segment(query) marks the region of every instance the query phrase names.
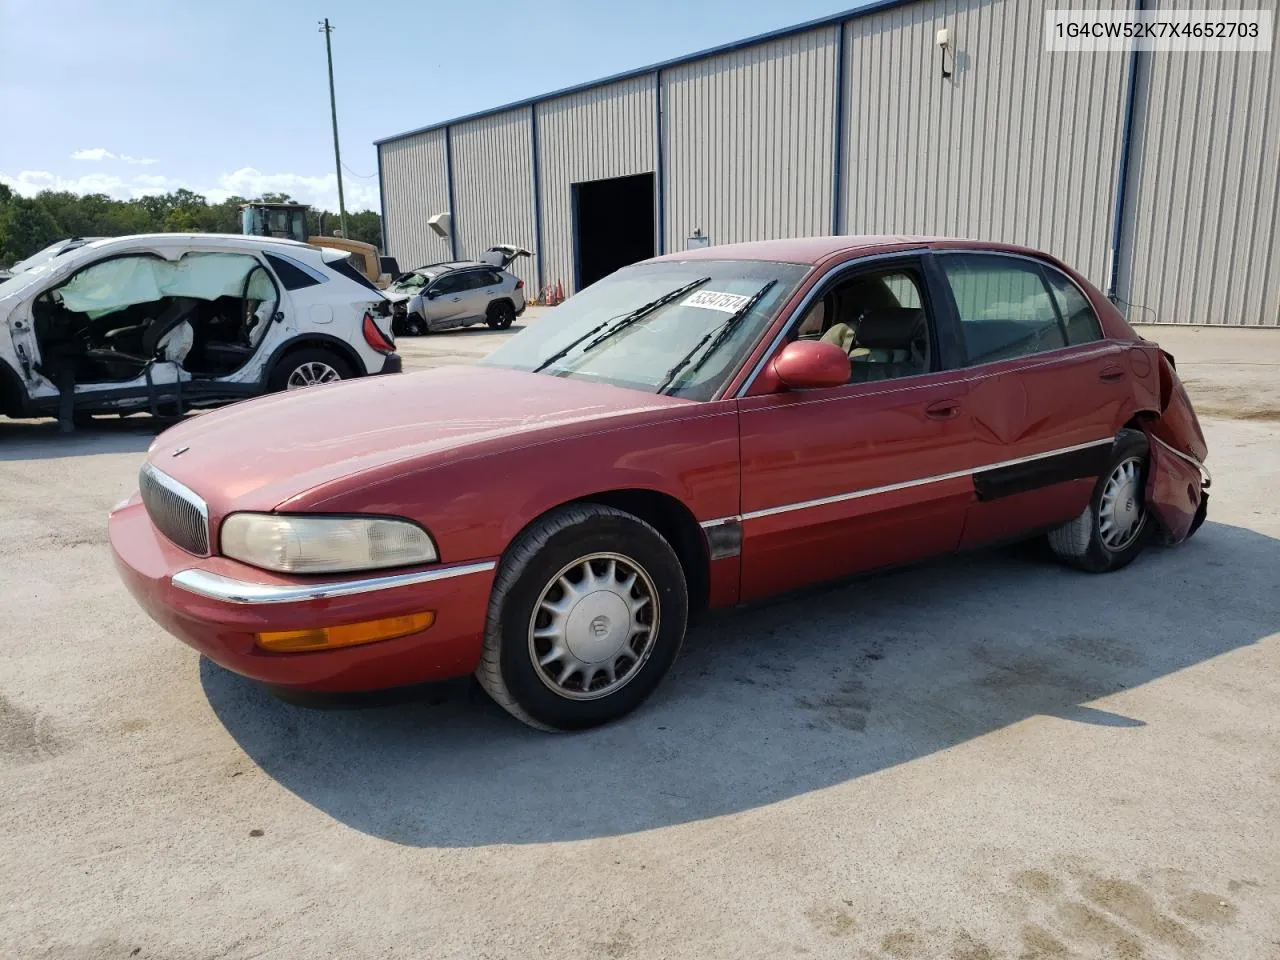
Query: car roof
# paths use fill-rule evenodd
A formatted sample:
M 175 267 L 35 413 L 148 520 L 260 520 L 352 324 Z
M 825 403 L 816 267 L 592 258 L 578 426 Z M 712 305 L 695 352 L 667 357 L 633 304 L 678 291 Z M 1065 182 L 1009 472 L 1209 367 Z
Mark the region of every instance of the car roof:
M 836 255 L 854 256 L 888 252 L 899 249 L 957 247 L 1043 256 L 1042 252 L 1010 244 L 933 236 L 889 235 L 840 235 L 767 240 L 712 246 L 674 252 L 655 258 L 654 261 L 720 260 L 762 260 L 814 265 Z
M 278 247 L 282 253 L 317 250 L 314 246 L 291 239 L 235 234 L 199 233 L 155 233 L 151 234 L 137 234 L 99 239 L 85 245 L 78 250 L 92 249 L 96 251 L 108 250 L 116 246 L 129 246 L 140 243 L 155 248 L 182 247 L 197 244 L 224 246 L 230 249 L 263 249 Z
M 453 270 L 473 268 L 477 267 L 492 266 L 478 261 L 446 261 L 427 264 L 414 268 L 411 272 L 437 271 L 442 272 Z

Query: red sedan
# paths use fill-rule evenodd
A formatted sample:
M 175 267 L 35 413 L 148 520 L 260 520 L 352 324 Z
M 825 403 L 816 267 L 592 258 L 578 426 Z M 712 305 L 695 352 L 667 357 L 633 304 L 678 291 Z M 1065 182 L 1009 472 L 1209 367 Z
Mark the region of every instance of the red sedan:
M 1063 561 L 1092 573 L 1124 567 L 1152 540 L 1171 545 L 1191 535 L 1206 516 L 1205 441 L 1170 357 L 1137 335 L 1109 302 L 1080 275 L 1048 255 L 1011 246 L 928 238 L 836 237 L 765 242 L 681 252 L 625 268 L 575 296 L 478 364 L 267 397 L 195 418 L 160 435 L 149 451 L 137 495 L 110 515 L 110 536 L 120 572 L 135 597 L 162 626 L 218 664 L 279 688 L 351 692 L 474 674 L 491 696 L 518 719 L 545 729 L 585 728 L 625 715 L 653 692 L 677 655 L 692 615 L 823 581 L 996 542 L 1043 534 Z

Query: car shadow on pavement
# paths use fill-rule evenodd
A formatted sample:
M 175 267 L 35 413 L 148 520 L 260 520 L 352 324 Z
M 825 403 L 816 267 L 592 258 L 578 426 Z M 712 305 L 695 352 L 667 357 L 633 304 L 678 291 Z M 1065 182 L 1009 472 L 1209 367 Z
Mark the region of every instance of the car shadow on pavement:
M 1097 577 L 1061 568 L 1027 546 L 978 553 L 713 618 L 690 634 L 684 654 L 654 698 L 633 716 L 606 728 L 575 735 L 549 735 L 529 730 L 480 697 L 344 711 L 314 711 L 281 702 L 257 685 L 202 660 L 201 678 L 211 706 L 228 731 L 265 772 L 307 802 L 357 830 L 405 845 L 452 846 L 559 841 L 623 834 L 724 815 L 794 797 L 922 757 L 1037 715 L 1112 728 L 1113 737 L 1132 736 L 1146 721 L 1093 702 L 1256 642 L 1280 630 L 1274 592 L 1280 541 L 1246 529 L 1209 522 L 1194 540 L 1174 550 L 1151 549 L 1125 571 Z
M 77 429 L 71 434 L 59 434 L 57 420 L 11 420 L 0 416 L 0 461 L 57 459 L 95 454 L 140 452 L 145 451 L 157 435 L 173 423 L 169 420 L 159 420 L 146 415 L 126 418 L 96 418 L 92 424 Z

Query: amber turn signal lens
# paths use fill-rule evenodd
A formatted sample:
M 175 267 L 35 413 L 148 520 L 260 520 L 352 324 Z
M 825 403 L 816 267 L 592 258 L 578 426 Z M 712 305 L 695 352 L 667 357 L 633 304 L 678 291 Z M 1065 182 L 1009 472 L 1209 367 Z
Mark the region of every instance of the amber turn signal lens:
M 405 636 L 426 629 L 434 623 L 435 614 L 429 611 L 401 616 L 330 627 L 274 632 L 264 632 L 257 635 L 258 646 L 267 651 L 286 653 L 326 650 L 363 644 Z

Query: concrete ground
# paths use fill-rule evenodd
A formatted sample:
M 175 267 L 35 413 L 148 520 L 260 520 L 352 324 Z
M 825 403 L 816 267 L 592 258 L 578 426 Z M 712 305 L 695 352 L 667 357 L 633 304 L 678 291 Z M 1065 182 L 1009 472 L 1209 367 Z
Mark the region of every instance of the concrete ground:
M 0 422 L 0 811 L 0 957 L 5 958 L 713 958 L 1275 958 L 1280 956 L 1280 524 L 1279 332 L 1150 331 L 1175 353 L 1206 418 L 1215 481 L 1209 522 L 1188 545 L 1149 551 L 1127 570 L 1101 578 L 1065 571 L 1028 546 L 986 552 L 717 618 L 691 634 L 685 654 L 652 702 L 626 722 L 584 735 L 548 736 L 526 729 L 478 696 L 325 712 L 290 706 L 199 658 L 144 617 L 116 581 L 105 542 L 105 511 L 130 491 L 154 426 L 139 417 L 60 439 L 50 423 Z M 476 330 L 401 342 L 410 370 L 482 353 L 508 335 Z

